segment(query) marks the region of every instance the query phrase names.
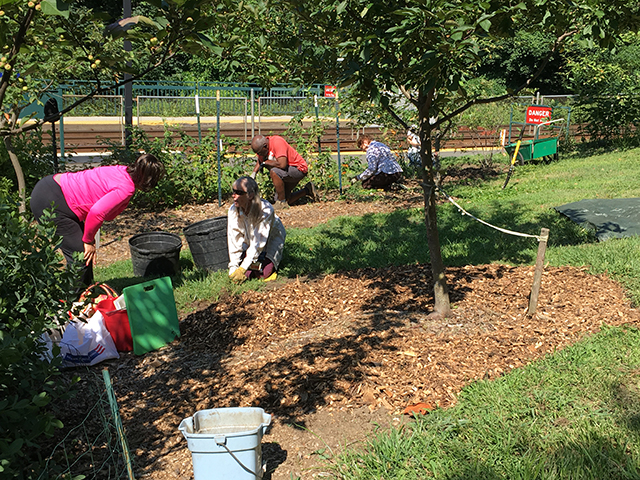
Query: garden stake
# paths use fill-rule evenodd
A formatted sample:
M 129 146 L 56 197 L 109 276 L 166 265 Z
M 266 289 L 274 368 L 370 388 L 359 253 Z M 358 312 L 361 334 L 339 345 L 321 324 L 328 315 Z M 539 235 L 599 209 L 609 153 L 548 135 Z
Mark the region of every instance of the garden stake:
M 319 122 L 319 115 L 318 96 L 314 94 L 314 103 L 315 109 L 316 121 Z M 320 155 L 321 151 L 321 138 L 319 134 L 317 138 L 318 146 L 318 152 Z
M 342 184 L 342 169 L 341 165 L 340 142 L 340 135 L 339 131 L 340 127 L 340 114 L 339 107 L 338 90 L 336 87 L 335 94 L 336 116 L 336 129 L 337 151 L 338 172 L 339 186 L 339 191 L 341 195 L 343 193 Z
M 222 146 L 220 130 L 220 92 L 218 89 L 216 92 L 217 118 L 217 156 L 218 178 L 218 206 L 222 206 L 221 183 L 221 159 L 220 161 L 221 153 L 221 146 Z
M 527 315 L 532 316 L 536 311 L 540 288 L 542 271 L 543 271 L 545 254 L 549 235 L 549 229 L 543 227 L 540 234 L 538 251 L 533 283 L 531 291 Z

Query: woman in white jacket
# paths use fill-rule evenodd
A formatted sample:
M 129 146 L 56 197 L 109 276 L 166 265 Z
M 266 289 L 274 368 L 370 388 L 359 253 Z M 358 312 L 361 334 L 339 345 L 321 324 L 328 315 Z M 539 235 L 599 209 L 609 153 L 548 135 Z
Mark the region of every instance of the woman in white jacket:
M 274 280 L 277 276 L 277 269 L 281 259 L 286 235 L 285 229 L 280 219 L 275 214 L 273 206 L 265 200 L 261 199 L 256 181 L 252 177 L 244 176 L 237 179 L 232 185 L 233 195 L 233 203 L 228 212 L 228 225 L 229 275 L 232 281 L 240 283 L 250 278 L 259 278 L 267 281 Z

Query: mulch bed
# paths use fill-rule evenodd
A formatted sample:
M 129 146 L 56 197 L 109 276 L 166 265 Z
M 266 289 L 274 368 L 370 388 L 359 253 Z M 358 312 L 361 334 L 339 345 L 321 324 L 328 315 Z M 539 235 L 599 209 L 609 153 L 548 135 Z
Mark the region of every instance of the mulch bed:
M 289 424 L 324 411 L 383 410 L 398 416 L 406 407 L 420 402 L 439 407 L 452 406 L 464 385 L 477 380 L 494 378 L 574 342 L 585 335 L 598 331 L 602 325 L 640 324 L 640 312 L 632 308 L 621 286 L 604 276 L 593 276 L 578 268 L 548 268 L 544 274 L 537 313 L 529 319 L 526 314 L 534 267 L 512 267 L 501 265 L 472 266 L 447 269 L 453 313 L 444 320 L 436 320 L 429 316 L 433 303 L 431 273 L 427 264 L 343 272 L 311 280 L 296 279 L 266 291 L 226 297 L 206 308 L 187 316 L 181 323 L 181 338 L 164 348 L 141 357 L 125 353 L 112 373 L 128 437 L 140 464 L 151 478 L 168 478 L 174 470 L 188 475 L 190 455 L 176 429 L 182 419 L 201 409 L 231 406 L 260 406 L 273 415 L 277 424 Z M 284 449 L 293 447 L 273 429 L 272 439 Z M 286 461 L 277 470 L 286 478 Z

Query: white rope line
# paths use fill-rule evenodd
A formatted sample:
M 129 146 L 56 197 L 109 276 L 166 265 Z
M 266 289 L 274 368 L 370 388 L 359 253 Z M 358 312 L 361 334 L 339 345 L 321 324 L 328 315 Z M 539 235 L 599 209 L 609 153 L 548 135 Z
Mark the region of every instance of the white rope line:
M 535 238 L 539 241 L 541 241 L 541 237 L 538 235 L 531 235 L 513 231 L 499 227 L 493 225 L 476 217 L 468 212 L 457 203 L 445 192 L 441 189 L 436 187 L 437 191 L 438 191 L 444 195 L 446 199 L 456 206 L 461 213 L 470 217 L 481 223 L 501 232 L 512 235 L 522 237 Z

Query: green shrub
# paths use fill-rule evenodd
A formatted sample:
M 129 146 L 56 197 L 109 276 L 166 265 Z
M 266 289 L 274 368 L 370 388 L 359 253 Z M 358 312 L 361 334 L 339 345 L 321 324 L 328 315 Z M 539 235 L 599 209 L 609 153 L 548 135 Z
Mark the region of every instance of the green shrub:
M 201 204 L 218 200 L 218 163 L 217 136 L 215 132 L 204 134 L 201 141 L 197 138 L 193 138 L 177 127 L 166 125 L 164 137 L 150 139 L 143 130 L 134 127 L 132 134 L 132 143 L 130 149 L 114 144 L 108 144 L 112 154 L 104 164 L 130 164 L 141 151 L 154 154 L 163 161 L 167 173 L 155 189 L 147 193 L 138 192 L 132 200 L 131 205 L 135 207 L 148 207 L 179 206 L 189 204 Z M 222 194 L 225 198 L 230 196 L 232 182 L 241 175 L 250 174 L 255 161 L 243 155 L 232 155 L 228 152 L 242 143 L 234 138 L 221 137 L 223 147 L 220 153 L 220 183 Z
M 67 387 L 62 388 L 56 380 L 60 360 L 56 359 L 50 363 L 42 357 L 44 348 L 40 338 L 43 332 L 61 325 L 66 320 L 65 313 L 73 294 L 73 284 L 78 272 L 72 269 L 66 270 L 61 263 L 61 257 L 55 250 L 57 242 L 52 224 L 42 225 L 31 224 L 17 212 L 17 205 L 9 200 L 0 191 L 0 217 L 3 225 L 0 234 L 0 359 L 0 478 L 29 478 L 25 473 L 30 464 L 30 453 L 37 452 L 39 438 L 52 435 L 55 429 L 63 426 L 47 409 L 47 404 L 70 394 Z
M 232 184 L 239 176 L 251 174 L 255 164 L 255 156 L 246 154 L 248 145 L 240 140 L 223 136 L 219 160 L 216 132 L 204 133 L 201 140 L 190 136 L 176 126 L 165 125 L 165 132 L 162 138 L 150 139 L 144 131 L 134 126 L 132 133 L 131 149 L 112 143 L 106 143 L 113 154 L 102 164 L 130 164 L 141 151 L 152 153 L 162 160 L 168 173 L 150 193 L 138 192 L 131 201 L 132 207 L 153 208 L 215 202 L 218 198 L 218 183 L 220 183 L 222 199 L 226 200 L 230 197 Z M 313 181 L 320 190 L 339 189 L 339 175 L 337 162 L 328 149 L 316 155 L 317 148 L 316 141 L 321 124 L 317 120 L 310 128 L 304 128 L 301 121 L 304 113 L 291 119 L 284 136 L 309 163 L 309 172 L 304 181 Z M 358 158 L 345 158 L 342 163 L 342 185 L 348 187 L 349 179 L 363 170 Z M 273 198 L 274 190 L 269 175 L 264 172 L 256 176 L 263 199 Z M 220 165 L 220 179 L 218 175 L 218 160 Z

